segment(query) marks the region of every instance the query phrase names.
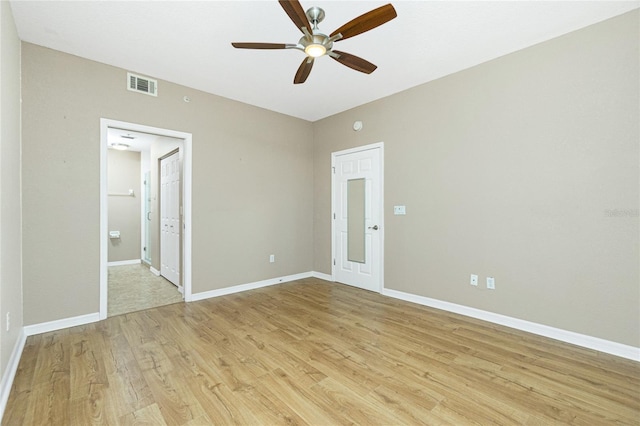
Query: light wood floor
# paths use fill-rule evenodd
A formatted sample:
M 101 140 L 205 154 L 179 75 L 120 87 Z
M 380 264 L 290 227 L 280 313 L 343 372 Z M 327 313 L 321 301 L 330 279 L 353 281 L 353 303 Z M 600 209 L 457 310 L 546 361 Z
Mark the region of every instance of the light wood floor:
M 133 264 L 135 265 L 108 266 L 108 317 L 175 303 L 182 302 L 182 295 L 176 286 L 161 276 L 156 276 L 150 271 L 148 266 L 141 264 Z
M 187 304 L 181 303 L 115 317 L 94 324 L 28 337 L 2 423 L 6 425 L 72 425 L 107 424 L 195 425 L 224 424 L 404 425 L 413 424 L 596 425 L 617 424 L 638 425 L 640 421 L 640 363 L 630 361 L 341 285 L 310 279 Z

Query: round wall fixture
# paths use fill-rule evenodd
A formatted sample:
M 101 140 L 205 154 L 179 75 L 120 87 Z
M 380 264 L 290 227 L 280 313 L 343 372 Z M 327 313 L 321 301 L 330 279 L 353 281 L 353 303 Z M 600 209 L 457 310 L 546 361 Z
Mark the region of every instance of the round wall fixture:
M 363 128 L 363 124 L 362 121 L 355 121 L 353 124 L 353 130 L 355 131 L 359 131 Z

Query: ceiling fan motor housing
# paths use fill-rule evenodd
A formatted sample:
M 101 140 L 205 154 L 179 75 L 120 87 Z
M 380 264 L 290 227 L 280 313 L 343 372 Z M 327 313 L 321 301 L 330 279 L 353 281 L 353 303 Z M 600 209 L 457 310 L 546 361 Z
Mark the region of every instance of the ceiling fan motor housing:
M 324 52 L 322 53 L 330 51 L 333 45 L 333 41 L 326 35 L 320 32 L 318 25 L 325 17 L 325 13 L 323 9 L 315 6 L 310 8 L 306 11 L 306 17 L 312 25 L 313 31 L 310 35 L 306 29 L 307 28 L 301 28 L 305 34 L 299 41 L 299 44 L 306 53 L 307 51 L 307 47 L 312 46 L 318 46 L 321 50 L 324 46 Z
M 303 51 L 308 45 L 321 45 L 325 47 L 327 51 L 330 51 L 334 43 L 329 41 L 329 37 L 325 35 L 314 30 L 314 34 L 310 38 L 305 35 L 299 40 L 299 44 L 303 47 Z
M 315 6 L 310 8 L 306 11 L 306 15 L 309 21 L 309 22 L 313 24 L 315 30 L 317 26 L 320 22 L 322 22 L 325 17 L 325 13 L 323 9 Z

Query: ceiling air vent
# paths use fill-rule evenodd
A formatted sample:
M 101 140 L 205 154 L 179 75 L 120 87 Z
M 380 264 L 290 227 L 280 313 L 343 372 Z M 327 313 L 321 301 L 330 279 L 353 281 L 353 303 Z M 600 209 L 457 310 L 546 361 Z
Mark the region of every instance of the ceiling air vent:
M 130 73 L 127 73 L 127 86 L 128 90 L 146 94 L 154 96 L 157 96 L 157 80 L 151 79 L 147 77 L 142 76 Z

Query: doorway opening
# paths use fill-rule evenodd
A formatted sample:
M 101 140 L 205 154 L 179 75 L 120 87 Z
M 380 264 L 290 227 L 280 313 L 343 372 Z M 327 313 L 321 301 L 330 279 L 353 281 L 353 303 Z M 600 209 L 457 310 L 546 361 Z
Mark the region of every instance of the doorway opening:
M 137 124 L 106 119 L 101 119 L 100 216 L 100 318 L 183 300 L 191 301 L 191 168 L 192 136 L 188 133 Z M 160 207 L 163 201 L 161 187 L 161 159 L 175 152 L 173 189 L 175 220 L 171 224 L 174 228 L 174 247 L 171 252 L 175 258 L 171 262 L 174 274 L 170 282 L 162 276 L 161 253 L 170 251 L 162 247 Z M 125 204 L 131 209 L 137 208 L 137 221 L 129 216 L 128 220 L 119 217 Z M 127 169 L 120 166 L 128 161 L 135 170 L 130 176 L 138 175 L 138 181 L 132 180 L 126 181 Z M 136 289 L 153 289 L 153 294 L 135 294 Z M 124 151 L 116 151 L 117 144 L 126 145 Z M 122 291 L 122 299 L 114 292 Z M 114 305 L 123 301 L 123 307 Z M 135 297 L 140 297 L 141 302 L 136 302 Z

